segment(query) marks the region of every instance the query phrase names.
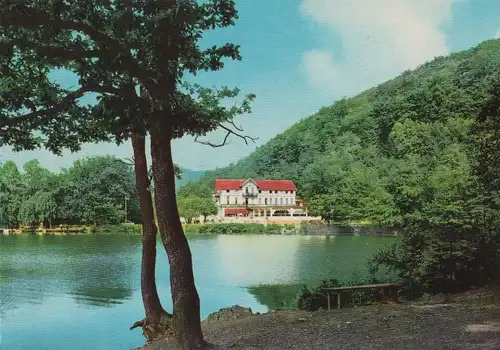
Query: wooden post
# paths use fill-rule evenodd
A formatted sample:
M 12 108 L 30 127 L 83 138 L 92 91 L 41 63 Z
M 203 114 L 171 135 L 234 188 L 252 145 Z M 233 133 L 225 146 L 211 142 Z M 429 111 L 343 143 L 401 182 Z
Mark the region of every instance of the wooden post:
M 327 291 L 327 307 L 329 311 L 331 308 L 331 295 L 330 291 Z
M 338 291 L 337 297 L 338 309 L 342 308 L 341 307 L 341 299 L 342 291 Z
M 394 287 L 390 288 L 390 297 L 391 301 L 396 302 L 398 302 L 398 291 L 397 287 Z

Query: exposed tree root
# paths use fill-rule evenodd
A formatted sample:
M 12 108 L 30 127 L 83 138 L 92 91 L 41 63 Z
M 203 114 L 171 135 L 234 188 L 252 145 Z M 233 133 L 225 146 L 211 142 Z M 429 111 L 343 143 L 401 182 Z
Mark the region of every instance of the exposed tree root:
M 141 327 L 147 343 L 150 343 L 156 340 L 163 339 L 174 338 L 174 334 L 172 326 L 172 315 L 166 312 L 163 312 L 160 318 L 159 322 L 151 322 L 149 318 L 145 318 L 136 322 L 130 327 L 130 331 L 136 328 Z
M 132 330 L 138 327 L 143 327 L 146 321 L 144 318 L 143 320 L 137 321 L 130 327 L 130 330 Z
M 135 322 L 130 328 L 130 330 L 141 327 L 146 340 L 146 344 L 149 345 L 155 342 L 160 341 L 165 344 L 169 344 L 169 348 L 176 349 L 185 349 L 190 350 L 194 349 L 203 350 L 218 349 L 215 345 L 204 341 L 202 344 L 185 343 L 185 344 L 180 343 L 175 334 L 173 324 L 175 321 L 174 316 L 164 311 L 159 323 L 152 323 L 146 318 Z

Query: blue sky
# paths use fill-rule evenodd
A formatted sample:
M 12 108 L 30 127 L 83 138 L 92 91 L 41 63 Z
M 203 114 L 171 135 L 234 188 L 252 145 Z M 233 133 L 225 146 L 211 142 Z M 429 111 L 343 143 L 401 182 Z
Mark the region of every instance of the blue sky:
M 245 93 L 253 92 L 258 96 L 253 105 L 253 113 L 238 118 L 237 124 L 243 125 L 246 134 L 259 137 L 257 143 L 246 146 L 240 139 L 233 139 L 227 147 L 214 149 L 196 143 L 189 137 L 174 141 L 174 161 L 184 167 L 196 170 L 211 169 L 227 165 L 251 153 L 255 148 L 307 116 L 345 96 L 351 96 L 391 78 L 405 70 L 413 68 L 437 56 L 470 48 L 485 40 L 500 37 L 500 1 L 496 0 L 250 0 L 238 0 L 240 17 L 235 27 L 208 33 L 201 45 L 229 42 L 241 44 L 242 62 L 229 62 L 223 71 L 202 74 L 191 80 L 209 86 L 237 86 Z M 75 159 L 86 156 L 111 154 L 121 157 L 131 156 L 131 147 L 128 143 L 119 147 L 113 144 L 89 144 L 76 154 L 66 153 L 59 158 L 44 150 L 16 153 L 5 147 L 0 150 L 0 161 L 12 159 L 20 166 L 30 159 L 37 158 L 43 166 L 55 170 L 70 166 Z M 63 72 L 55 75 L 55 79 L 67 83 L 75 80 Z M 216 132 L 206 137 L 215 142 L 224 135 Z

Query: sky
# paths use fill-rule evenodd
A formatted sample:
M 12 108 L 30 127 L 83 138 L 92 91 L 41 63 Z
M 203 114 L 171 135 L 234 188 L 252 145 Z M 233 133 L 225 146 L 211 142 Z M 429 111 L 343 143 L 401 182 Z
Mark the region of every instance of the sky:
M 258 137 L 257 142 L 247 145 L 235 137 L 226 147 L 214 149 L 194 142 L 193 138 L 187 137 L 173 141 L 174 161 L 182 167 L 197 170 L 205 170 L 226 166 L 239 160 L 273 137 L 283 132 L 293 124 L 344 97 L 352 96 L 394 77 L 408 69 L 412 69 L 438 56 L 470 48 L 487 39 L 500 38 L 500 1 L 496 0 L 253 0 L 237 0 L 239 16 L 235 27 L 207 33 L 203 39 L 202 46 L 231 42 L 241 45 L 242 61 L 228 61 L 223 71 L 201 74 L 189 80 L 208 86 L 228 86 L 241 88 L 242 94 L 255 93 L 257 97 L 251 114 L 238 117 L 236 124 L 241 125 L 247 135 Z M 43 166 L 55 171 L 70 166 L 76 159 L 89 156 L 110 154 L 119 157 L 129 157 L 132 153 L 131 145 L 127 143 L 120 146 L 112 144 L 85 144 L 80 153 L 66 152 L 61 158 L 43 150 L 15 153 L 7 147 L 0 148 L 0 161 L 13 160 L 21 167 L 26 161 L 37 158 Z M 65 72 L 56 72 L 53 78 L 63 84 L 74 83 L 75 78 Z M 206 136 L 210 141 L 220 141 L 225 134 L 215 132 Z

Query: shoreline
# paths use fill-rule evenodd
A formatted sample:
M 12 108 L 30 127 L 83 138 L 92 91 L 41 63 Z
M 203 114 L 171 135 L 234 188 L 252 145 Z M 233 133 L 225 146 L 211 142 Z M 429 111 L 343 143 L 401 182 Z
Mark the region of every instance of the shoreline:
M 469 290 L 458 294 L 425 296 L 416 301 L 395 303 L 376 303 L 372 305 L 320 311 L 276 310 L 261 314 L 252 313 L 250 309 L 239 307 L 226 308 L 210 315 L 201 323 L 206 340 L 215 345 L 217 349 L 305 349 L 309 348 L 328 349 L 385 349 L 389 348 L 404 349 L 440 349 L 444 348 L 463 349 L 500 349 L 500 286 L 494 286 Z M 166 340 L 159 340 L 138 349 L 145 350 L 156 350 L 177 349 L 176 345 Z
M 283 224 L 271 223 L 267 224 L 251 223 L 207 223 L 203 224 L 183 224 L 184 234 L 189 237 L 206 237 L 220 235 L 286 235 L 326 237 L 349 236 L 397 237 L 399 234 L 398 230 L 381 228 L 373 225 L 345 224 L 322 225 L 298 224 Z M 141 228 L 140 224 L 122 224 L 118 225 L 84 226 L 79 225 L 50 228 L 36 228 L 4 229 L 0 231 L 5 236 L 29 235 L 42 236 L 61 236 L 84 235 L 100 234 L 119 235 L 141 235 Z

